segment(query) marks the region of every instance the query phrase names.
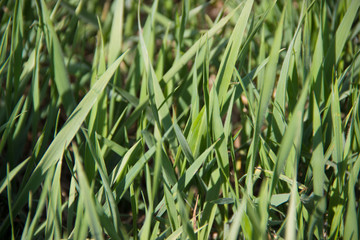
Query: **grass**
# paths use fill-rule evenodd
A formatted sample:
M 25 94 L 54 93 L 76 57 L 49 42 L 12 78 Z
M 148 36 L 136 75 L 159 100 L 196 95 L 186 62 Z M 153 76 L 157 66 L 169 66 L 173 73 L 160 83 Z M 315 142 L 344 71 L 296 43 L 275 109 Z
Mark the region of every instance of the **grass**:
M 213 1 L 132 1 L 116 0 L 2 1 L 0 52 L 0 224 L 0 238 L 23 239 L 270 239 L 358 239 L 360 226 L 359 186 L 360 156 L 360 68 L 359 47 L 360 29 L 359 0 L 321 1 L 255 1 L 251 0 Z

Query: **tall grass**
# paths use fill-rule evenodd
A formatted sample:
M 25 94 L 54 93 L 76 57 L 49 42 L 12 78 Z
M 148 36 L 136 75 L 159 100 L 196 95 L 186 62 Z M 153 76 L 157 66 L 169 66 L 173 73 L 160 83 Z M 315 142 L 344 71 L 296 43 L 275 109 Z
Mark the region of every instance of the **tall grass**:
M 0 56 L 0 160 L 0 238 L 23 239 L 253 239 L 358 239 L 360 224 L 359 194 L 360 148 L 360 60 L 359 56 L 360 20 L 358 0 L 323 1 L 255 1 L 251 0 L 213 1 L 134 1 L 114 0 L 10 1 L 2 0 Z

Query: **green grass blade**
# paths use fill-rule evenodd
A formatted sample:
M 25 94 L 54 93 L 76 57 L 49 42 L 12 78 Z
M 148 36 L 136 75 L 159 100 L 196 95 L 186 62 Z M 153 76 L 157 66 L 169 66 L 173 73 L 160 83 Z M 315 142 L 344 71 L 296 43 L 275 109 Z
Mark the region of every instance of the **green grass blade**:
M 162 79 L 163 79 L 166 83 L 171 80 L 180 69 L 192 58 L 201 47 L 207 40 L 208 39 L 214 36 L 219 30 L 223 28 L 226 24 L 232 17 L 237 10 L 238 9 L 234 9 L 234 10 L 227 15 L 227 16 L 222 19 L 210 29 L 208 30 L 206 34 L 194 43 L 192 47 L 185 52 L 172 66 L 164 75 Z
M 180 224 L 179 223 L 177 209 L 175 204 L 175 200 L 171 192 L 171 190 L 168 186 L 164 184 L 164 193 L 166 208 L 169 219 L 170 225 L 173 232 L 175 232 L 175 230 L 179 228 Z
M 162 129 L 170 129 L 172 125 L 171 117 L 170 114 L 169 109 L 165 100 L 165 97 L 162 91 L 154 70 L 151 64 L 151 62 L 147 48 L 142 34 L 140 34 L 141 53 L 143 57 L 146 72 L 147 76 L 148 88 L 150 103 L 152 104 L 152 108 L 154 116 L 158 116 L 155 118 L 158 120 L 157 125 L 158 129 L 162 132 L 161 128 Z M 174 142 L 174 136 L 173 132 L 170 132 L 169 140 L 172 148 L 176 147 L 176 142 Z M 141 32 L 140 21 L 139 23 L 139 28 Z
M 5 130 L 1 137 L 0 146 L 0 151 L 1 153 L 4 147 L 9 136 L 9 135 L 13 129 L 14 125 L 15 125 L 15 121 L 20 110 L 23 105 L 25 98 L 23 97 L 21 97 L 16 105 L 13 110 L 13 111 L 10 116 L 9 120 L 5 126 Z
M 297 105 L 296 106 L 289 124 L 282 141 L 280 145 L 280 148 L 277 155 L 277 159 L 271 184 L 270 195 L 272 194 L 277 184 L 280 175 L 286 163 L 289 154 L 294 145 L 296 149 L 297 153 L 297 158 L 301 147 L 301 145 L 303 121 L 302 122 L 304 112 L 305 104 L 307 98 L 309 86 L 309 81 L 308 79 L 302 91 Z
M 311 164 L 313 172 L 313 181 L 314 193 L 318 196 L 322 196 L 324 192 L 323 190 L 324 188 L 325 177 L 324 172 L 325 163 L 324 160 L 324 153 L 322 141 L 323 134 L 322 131 L 320 114 L 317 103 L 315 95 L 313 95 L 313 150 L 314 148 L 313 155 L 311 160 Z
M 335 63 L 337 64 L 342 53 L 344 47 L 346 43 L 347 39 L 347 38 L 343 36 L 349 36 L 349 35 L 353 21 L 355 20 L 358 13 L 358 10 L 360 6 L 360 2 L 355 0 L 352 0 L 345 14 L 345 15 L 336 31 L 335 38 L 333 40 L 335 44 Z
M 32 194 L 30 191 L 29 196 L 28 204 L 29 210 L 26 221 L 24 228 L 24 231 L 23 231 L 21 239 L 25 239 L 25 236 L 27 236 L 29 229 L 31 220 L 32 204 Z
M 124 7 L 124 0 L 118 0 L 113 3 L 114 7 L 114 14 L 112 23 L 111 28 L 110 36 L 109 49 L 109 64 L 112 64 L 119 56 L 121 52 L 123 35 L 123 29 Z
M 358 220 L 359 222 L 358 217 L 356 213 L 356 198 L 354 188 L 356 182 L 358 178 L 360 167 L 360 156 L 358 156 L 352 168 L 349 182 L 347 185 L 348 198 L 346 199 L 348 200 L 347 207 L 345 223 L 344 236 L 345 239 L 355 239 L 359 237 Z
M 228 139 L 225 137 L 224 128 L 220 114 L 220 103 L 214 90 L 211 94 L 212 98 L 212 117 L 211 115 L 213 134 L 213 139 L 219 140 L 219 144 L 216 147 L 216 157 L 218 166 L 221 170 L 222 174 L 224 178 L 225 187 L 229 177 L 229 161 L 227 149 Z M 227 188 L 224 193 L 226 198 L 227 196 Z
M 265 78 L 262 89 L 261 88 L 260 99 L 258 105 L 256 117 L 256 122 L 254 127 L 254 131 L 252 144 L 251 150 L 248 155 L 248 162 L 246 182 L 247 189 L 252 196 L 253 190 L 252 174 L 255 164 L 256 156 L 257 154 L 260 136 L 259 137 L 260 132 L 265 116 L 267 109 L 273 90 L 275 82 L 276 70 L 277 62 L 278 64 L 279 52 L 282 38 L 283 26 L 285 11 L 283 11 L 279 24 L 276 31 L 273 45 L 271 51 L 270 55 L 269 62 L 266 67 L 265 72 Z
M 246 205 L 246 201 L 247 200 L 243 199 L 240 204 L 240 205 L 234 215 L 232 224 L 231 225 L 229 235 L 229 239 L 237 239 L 238 237 L 241 224 L 243 217 L 244 213 L 245 215 Z
M 311 160 L 311 166 L 313 173 L 313 184 L 314 192 L 315 196 L 320 198 L 323 197 L 326 177 L 324 172 L 325 166 L 324 150 L 322 140 L 323 136 L 321 122 L 321 118 L 316 98 L 314 93 L 312 98 L 313 100 L 313 150 L 313 154 Z M 326 208 L 326 202 L 320 200 L 316 207 L 311 218 L 310 223 L 308 234 L 308 238 L 311 238 L 313 234 L 315 229 L 316 224 L 318 228 L 318 235 L 322 234 L 323 222 L 323 215 Z
M 352 0 L 346 12 L 337 29 L 334 38 L 333 36 L 324 61 L 324 84 L 327 88 L 330 84 L 328 79 L 332 79 L 332 71 L 333 67 L 337 65 L 340 59 L 344 47 L 347 40 L 347 36 L 349 35 L 351 28 L 352 24 L 357 16 L 358 10 L 360 6 L 360 1 Z M 325 92 L 327 93 L 330 91 L 328 90 Z M 327 96 L 329 95 L 324 95 Z
M 106 105 L 107 103 L 107 95 L 103 92 L 98 98 L 97 102 L 95 103 L 90 112 L 87 124 L 90 138 L 94 138 L 95 133 L 99 133 L 101 135 L 107 135 L 107 117 L 106 119 L 107 109 Z M 103 74 L 106 69 L 105 55 L 104 50 L 104 41 L 102 29 L 101 24 L 98 18 L 99 24 L 99 33 L 98 31 L 99 41 L 95 52 L 95 56 L 93 62 L 93 72 L 90 83 L 91 87 L 95 84 L 99 74 L 100 75 Z M 88 178 L 91 181 L 94 177 L 96 171 L 95 168 L 95 162 L 91 158 L 92 153 L 90 153 L 89 146 L 86 146 L 85 153 L 84 164 L 84 168 Z
M 224 56 L 220 65 L 219 70 L 215 82 L 215 88 L 218 95 L 219 102 L 220 106 L 221 106 L 228 88 L 233 72 L 234 68 L 239 52 L 243 37 L 244 33 L 250 14 L 252 8 L 253 2 L 252 0 L 247 0 L 245 4 L 240 16 L 235 26 L 224 53 Z
M 52 177 L 54 176 L 55 166 L 52 166 L 47 173 L 44 183 L 43 188 L 44 189 L 41 193 L 37 206 L 35 214 L 32 221 L 31 222 L 26 239 L 32 239 L 34 235 L 36 225 L 38 224 L 38 220 L 39 221 L 42 214 L 42 212 L 45 206 L 48 194 L 48 190 L 50 189 Z
M 60 238 L 61 234 L 62 215 L 61 208 L 61 194 L 60 179 L 62 163 L 62 159 L 56 164 L 55 171 L 53 177 L 51 187 L 51 191 L 49 188 L 49 202 L 47 210 L 47 219 L 45 229 L 45 238 Z
M 296 210 L 297 212 L 297 202 L 298 198 L 297 194 L 297 188 L 296 184 L 293 184 L 291 189 L 291 193 L 289 206 L 288 208 L 286 226 L 285 239 L 296 239 L 296 235 L 297 229 L 296 230 L 297 223 L 296 214 L 297 216 Z M 294 176 L 293 180 L 295 183 L 297 175 L 295 173 Z M 296 164 L 294 171 L 296 173 L 297 171 L 297 166 Z
M 286 125 L 283 116 L 286 111 L 285 107 L 286 99 L 286 93 L 289 70 L 293 68 L 294 64 L 294 59 L 292 58 L 294 47 L 295 42 L 299 37 L 300 28 L 304 19 L 305 0 L 302 7 L 302 12 L 298 24 L 297 28 L 290 43 L 287 51 L 281 68 L 275 96 L 274 103 L 273 114 L 272 131 L 274 131 L 275 138 L 279 143 L 285 131 Z
M 344 143 L 343 142 L 342 129 L 341 118 L 340 105 L 337 80 L 332 86 L 331 103 L 332 128 L 334 143 L 334 149 L 332 155 L 333 161 L 337 164 L 338 168 L 338 177 L 340 192 L 342 192 L 342 187 L 343 179 L 345 172 L 345 167 L 346 163 L 342 162 L 344 161 L 343 156 L 343 147 Z
M 41 18 L 43 30 L 45 37 L 47 45 L 48 51 L 51 57 L 51 67 L 53 74 L 54 80 L 62 102 L 67 114 L 69 115 L 75 107 L 75 100 L 74 96 L 72 92 L 69 78 L 64 60 L 64 55 L 57 35 L 52 22 L 50 18 L 49 12 L 45 3 L 44 0 L 41 0 Z
M 0 193 L 1 193 L 7 188 L 8 182 L 7 178 L 9 178 L 9 181 L 11 181 L 15 178 L 14 177 L 18 175 L 18 174 L 27 163 L 29 162 L 30 158 L 30 157 L 24 160 L 9 172 L 7 175 L 6 179 L 3 179 L 0 184 Z
M 7 165 L 6 175 L 7 185 L 7 196 L 8 202 L 9 212 L 11 227 L 11 239 L 13 240 L 15 239 L 14 234 L 14 221 L 12 211 L 12 204 L 11 187 L 9 173 L 9 162 Z
M 183 233 L 185 233 L 184 237 L 185 237 L 191 240 L 195 240 L 196 238 L 193 228 L 188 220 L 188 211 L 182 198 L 179 196 L 178 198 L 179 214 L 181 218 L 182 227 L 183 229 Z M 178 195 L 180 195 L 179 193 Z
M 50 167 L 57 163 L 66 147 L 68 146 L 88 114 L 92 107 L 110 79 L 124 57 L 126 54 L 125 52 L 119 59 L 112 64 L 109 68 L 99 79 L 75 109 L 64 126 L 53 141 L 40 161 L 23 189 L 14 205 L 14 215 L 16 215 L 26 201 L 25 197 L 29 191 L 37 189 L 44 178 L 44 175 Z M 4 221 L 0 232 L 2 232 L 6 225 Z
M 5 99 L 7 112 L 9 114 L 12 108 L 18 100 L 21 95 L 19 92 L 20 76 L 22 69 L 23 61 L 22 57 L 23 51 L 23 43 L 22 43 L 24 35 L 24 29 L 23 31 L 24 26 L 23 19 L 23 2 L 19 0 L 16 0 L 14 8 L 12 26 L 11 38 L 10 51 L 9 61 L 6 82 L 6 95 Z
M 214 144 L 213 144 L 202 153 L 186 171 L 179 179 L 177 183 L 172 187 L 171 192 L 174 193 L 183 191 L 188 185 L 195 175 L 196 173 L 207 158 L 208 156 L 214 148 L 217 143 L 216 141 Z M 157 206 L 155 210 L 156 211 L 158 212 L 157 216 L 161 216 L 164 212 L 165 211 L 164 204 L 164 198 Z
M 84 205 L 85 211 L 85 216 L 88 220 L 91 230 L 92 236 L 96 239 L 104 239 L 103 237 L 103 233 L 99 217 L 96 211 L 94 195 L 87 181 L 88 181 L 79 158 L 80 157 L 75 157 L 77 171 L 80 190 L 80 201 L 82 201 Z
M 134 161 L 138 155 L 140 148 L 141 144 L 140 146 L 141 141 L 140 140 L 135 144 L 127 151 L 122 160 L 114 169 L 110 176 L 111 180 L 112 186 L 117 186 L 121 179 L 122 180 L 123 179 L 125 172 L 130 163 Z
M 156 147 L 154 146 L 146 152 L 144 154 L 128 172 L 124 177 L 124 178 L 120 180 L 119 184 L 116 186 L 115 191 L 116 200 L 118 203 L 123 196 L 132 183 L 139 173 L 143 168 L 147 161 L 149 161 L 151 157 L 155 154 L 155 151 Z
M 5 63 L 7 56 L 7 51 L 6 53 L 8 46 L 8 42 L 9 34 L 10 24 L 12 19 L 10 17 L 7 23 L 5 31 L 4 30 L 3 35 L 1 39 L 0 48 L 0 64 L 1 66 L 5 65 Z
M 174 128 L 176 136 L 181 147 L 181 149 L 183 153 L 190 163 L 193 163 L 194 161 L 194 157 L 191 150 L 189 145 L 182 132 L 181 131 L 180 126 L 179 128 L 178 124 L 174 123 Z

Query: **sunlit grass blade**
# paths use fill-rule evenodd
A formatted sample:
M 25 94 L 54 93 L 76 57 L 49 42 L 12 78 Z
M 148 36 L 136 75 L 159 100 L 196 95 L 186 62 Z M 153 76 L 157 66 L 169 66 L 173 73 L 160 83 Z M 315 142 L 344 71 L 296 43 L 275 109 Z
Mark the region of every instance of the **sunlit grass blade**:
M 199 98 L 198 87 L 199 83 L 198 82 L 199 80 L 197 72 L 197 69 L 194 68 L 197 66 L 198 58 L 198 54 L 195 55 L 195 60 L 193 70 L 195 72 L 193 72 L 191 98 L 191 121 L 194 122 L 196 117 L 199 113 L 200 103 L 199 102 Z
M 345 239 L 356 239 L 359 235 L 359 227 L 358 229 L 359 224 L 356 209 L 356 198 L 354 188 L 354 186 L 356 186 L 355 182 L 357 181 L 359 173 L 360 167 L 360 156 L 358 157 L 357 157 L 350 173 L 350 177 L 349 182 L 347 186 L 347 195 L 348 193 L 347 202 L 348 200 L 347 207 L 345 223 L 344 236 Z
M 193 227 L 191 225 L 188 219 L 188 215 L 189 215 L 187 208 L 181 196 L 179 196 L 181 194 L 178 194 L 177 203 L 178 201 L 179 210 L 179 214 L 181 218 L 181 221 L 183 232 L 187 238 L 191 240 L 195 240 L 196 238 Z
M 332 155 L 333 161 L 337 164 L 338 168 L 338 174 L 337 172 L 338 177 L 337 177 L 339 186 L 340 194 L 342 191 L 342 185 L 345 172 L 346 161 L 344 164 L 343 153 L 343 142 L 341 118 L 340 105 L 337 80 L 336 82 L 332 85 L 331 104 L 332 127 L 332 128 L 334 143 L 334 149 Z
M 219 100 L 215 91 L 212 91 L 211 95 L 210 95 L 212 99 L 212 114 L 211 118 L 212 120 L 211 124 L 213 130 L 212 132 L 213 136 L 212 136 L 214 140 L 219 138 L 219 142 L 216 148 L 216 157 L 218 166 L 221 171 L 224 178 L 223 180 L 225 187 L 229 177 L 229 161 L 227 149 L 228 140 L 224 132 L 225 131 L 220 114 L 220 105 Z M 226 198 L 227 196 L 227 189 L 225 189 L 224 193 Z
M 176 184 L 172 187 L 171 191 L 174 195 L 177 191 L 183 191 L 188 185 L 195 175 L 196 171 L 197 172 L 208 156 L 214 148 L 217 143 L 216 141 L 214 144 L 213 144 L 207 149 L 195 160 L 193 164 L 191 164 L 189 168 L 187 168 L 186 172 L 181 176 Z M 165 208 L 163 204 L 164 198 L 157 206 L 155 210 L 156 211 L 158 211 L 158 216 L 161 216 L 164 212 Z
M 181 131 L 180 126 L 179 128 L 178 124 L 174 123 L 174 128 L 176 136 L 181 147 L 181 149 L 183 153 L 190 163 L 193 163 L 194 161 L 194 157 L 191 150 L 189 145 L 185 137 Z
M 322 141 L 322 135 L 323 135 L 322 131 L 320 114 L 317 103 L 315 95 L 313 95 L 313 150 L 314 148 L 313 156 L 311 160 L 311 164 L 313 173 L 313 181 L 314 193 L 319 196 L 322 196 L 324 192 L 324 185 L 325 179 L 324 170 L 325 166 L 324 157 L 324 153 Z
M 206 195 L 204 207 L 203 214 L 200 221 L 200 226 L 205 225 L 204 229 L 201 230 L 199 234 L 200 238 L 205 239 L 205 238 L 209 238 L 211 230 L 212 225 L 213 225 L 217 208 L 216 204 L 212 202 L 213 200 L 217 199 L 217 196 L 220 190 L 221 185 L 220 174 L 220 169 L 215 169 L 211 174 L 211 180 L 210 185 L 208 188 L 207 195 Z
M 21 191 L 17 200 L 14 205 L 14 215 L 16 215 L 20 209 L 26 202 L 26 196 L 28 192 L 36 190 L 39 186 L 44 178 L 44 175 L 50 167 L 57 163 L 61 156 L 64 150 L 69 144 L 81 126 L 87 115 L 110 79 L 124 57 L 126 54 L 125 52 L 118 60 L 113 63 L 94 85 L 89 92 L 78 105 L 70 116 L 68 120 L 51 144 L 33 172 L 27 183 Z M 2 222 L 1 231 L 5 228 L 7 222 Z
M 302 140 L 302 136 L 301 132 L 303 127 L 303 121 L 302 121 L 304 113 L 304 108 L 306 101 L 308 93 L 309 85 L 309 79 L 308 79 L 302 91 L 297 105 L 296 106 L 289 124 L 282 141 L 280 145 L 280 148 L 277 155 L 277 159 L 275 167 L 271 185 L 270 192 L 272 194 L 277 184 L 280 175 L 282 171 L 285 166 L 289 154 L 293 146 L 295 147 L 297 153 L 296 158 L 300 152 Z
M 189 8 L 190 2 L 189 0 L 186 0 L 182 1 L 182 14 L 180 18 L 180 26 L 175 30 L 177 30 L 177 34 L 176 35 L 178 44 L 177 45 L 177 55 L 179 56 L 181 49 L 182 51 L 183 44 L 184 34 L 187 21 L 189 13 Z
M 64 60 L 64 55 L 62 50 L 61 45 L 55 30 L 48 11 L 47 6 L 43 0 L 41 0 L 41 5 L 39 6 L 41 9 L 41 14 L 40 19 L 43 30 L 45 37 L 48 51 L 50 55 L 51 59 L 51 66 L 52 72 L 54 79 L 55 84 L 60 96 L 61 100 L 68 115 L 72 112 L 75 106 L 75 99 L 71 87 L 70 82 Z
M 224 56 L 220 65 L 219 70 L 215 82 L 215 87 L 218 97 L 219 101 L 219 105 L 221 106 L 228 88 L 239 52 L 242 41 L 244 34 L 245 29 L 247 25 L 250 14 L 252 8 L 253 2 L 252 0 L 247 0 L 243 8 L 240 16 L 235 26 L 224 53 Z
M 115 201 L 110 184 L 109 178 L 106 167 L 105 162 L 102 155 L 101 154 L 99 142 L 95 139 L 95 147 L 85 132 L 84 134 L 85 136 L 90 149 L 91 154 L 95 161 L 96 165 L 96 167 L 101 177 L 103 188 L 104 186 L 105 192 L 106 203 L 109 207 L 109 212 L 105 213 L 109 216 L 111 216 L 112 222 L 114 223 L 115 231 L 119 234 L 120 218 L 117 207 L 115 203 Z
M 139 141 L 133 145 L 125 154 L 122 160 L 114 169 L 110 176 L 112 186 L 116 186 L 120 181 L 123 177 L 127 168 L 131 162 L 135 159 L 137 154 L 140 149 L 140 141 Z
M 0 185 L 0 193 L 1 193 L 6 189 L 8 184 L 8 180 L 11 181 L 14 177 L 18 175 L 18 174 L 28 162 L 31 159 L 29 158 L 28 158 L 24 160 L 9 172 L 7 175 L 6 179 L 2 179 Z
M 21 239 L 25 239 L 24 235 L 25 236 L 27 236 L 27 235 L 29 228 L 31 220 L 32 204 L 32 194 L 33 193 L 29 192 L 29 196 L 28 205 L 29 210 L 26 220 L 24 227 L 24 228 Z
M 253 141 L 252 139 L 251 150 L 248 154 L 247 173 L 246 182 L 247 190 L 251 196 L 253 193 L 253 186 L 252 175 L 253 169 L 255 165 L 256 155 L 257 155 L 260 136 L 259 136 L 262 124 L 265 118 L 266 113 L 267 109 L 273 90 L 275 82 L 276 68 L 278 62 L 279 52 L 281 44 L 285 11 L 283 11 L 279 24 L 276 31 L 273 46 L 270 53 L 269 63 L 267 65 L 265 71 L 265 78 L 262 89 L 261 88 L 260 99 L 257 109 L 258 109 L 256 116 L 256 122 L 254 128 Z
M 89 135 L 93 137 L 94 131 L 102 135 L 107 135 L 107 120 L 105 116 L 107 112 L 106 106 L 108 98 L 106 93 L 102 93 L 97 101 L 94 105 L 89 117 L 89 121 L 88 125 L 89 131 Z M 101 24 L 99 19 L 99 30 L 98 34 L 99 38 L 98 44 L 95 52 L 95 56 L 93 62 L 93 72 L 90 83 L 91 87 L 95 84 L 98 79 L 98 76 L 100 76 L 104 73 L 106 69 L 106 65 L 104 45 L 104 39 Z
M 168 215 L 171 228 L 174 233 L 175 231 L 175 230 L 179 228 L 180 224 L 179 223 L 177 209 L 175 204 L 175 200 L 171 191 L 167 185 L 164 185 L 164 194 L 166 207 L 167 211 L 167 215 Z
M 1 137 L 0 146 L 0 151 L 1 153 L 3 149 L 9 136 L 15 125 L 15 121 L 18 117 L 18 115 L 24 102 L 25 98 L 23 97 L 21 97 L 16 105 L 13 110 L 13 111 L 10 116 L 8 121 L 5 126 L 4 124 L 5 130 Z
M 53 176 L 54 176 L 55 166 L 54 166 L 50 168 L 50 169 L 47 173 L 44 183 L 43 187 L 44 189 L 41 194 L 37 205 L 35 214 L 31 222 L 28 232 L 27 231 L 28 235 L 27 236 L 23 236 L 24 239 L 29 239 L 29 240 L 33 238 L 35 231 L 35 227 L 37 226 L 38 222 L 39 221 L 42 214 L 42 212 L 45 206 L 48 195 L 48 191 L 51 185 L 51 181 Z
M 176 61 L 172 66 L 164 75 L 162 79 L 166 82 L 170 81 L 179 70 L 193 57 L 200 48 L 207 40 L 208 39 L 214 36 L 218 31 L 224 27 L 227 22 L 231 19 L 234 14 L 238 9 L 234 9 L 233 11 L 229 13 L 226 17 L 223 18 L 216 24 L 210 29 L 209 29 L 205 35 L 198 40 L 197 40 L 195 44 L 182 55 L 181 58 Z
M 49 204 L 47 210 L 47 218 L 45 230 L 45 237 L 48 238 L 60 238 L 61 234 L 62 215 L 61 208 L 61 194 L 60 179 L 61 173 L 62 161 L 60 160 L 56 165 L 54 175 L 52 181 L 51 188 L 52 190 L 49 189 Z
M 311 166 L 313 174 L 313 184 L 314 192 L 315 196 L 321 198 L 324 194 L 324 187 L 326 178 L 324 170 L 325 168 L 325 162 L 323 145 L 322 141 L 323 133 L 322 134 L 321 118 L 316 98 L 314 93 L 312 97 L 313 119 L 313 155 L 311 161 Z M 326 201 L 320 200 L 313 211 L 309 225 L 308 238 L 312 238 L 316 225 L 318 229 L 318 235 L 322 234 L 323 222 L 323 215 L 326 208 Z
M 91 233 L 94 238 L 95 236 L 95 239 L 104 239 L 103 237 L 103 233 L 98 214 L 96 213 L 96 209 L 94 199 L 94 195 L 91 189 L 81 163 L 79 157 L 75 157 L 76 165 L 80 190 L 80 201 L 82 201 L 84 205 L 85 215 L 88 220 L 91 229 Z
M 343 37 L 349 35 L 351 28 L 352 24 L 354 21 L 358 12 L 360 5 L 360 1 L 352 0 L 346 11 L 346 12 L 337 29 L 334 37 L 332 38 L 328 48 L 328 50 L 324 59 L 324 86 L 328 88 L 325 96 L 328 96 L 330 93 L 329 88 L 330 90 L 331 82 L 328 80 L 332 79 L 332 71 L 333 67 L 337 65 L 343 51 L 343 49 L 347 40 L 347 37 Z
M 360 2 L 355 0 L 352 0 L 341 22 L 336 31 L 335 38 L 332 40 L 335 48 L 335 59 L 333 59 L 335 64 L 337 64 L 340 57 L 342 53 L 344 47 L 347 40 L 347 38 L 343 36 L 348 36 L 350 32 L 352 24 L 355 19 L 357 14 L 358 14 L 358 10 L 360 6 Z M 325 62 L 325 67 L 327 67 L 326 63 Z
M 291 193 L 289 205 L 287 214 L 286 229 L 285 235 L 285 239 L 296 239 L 297 233 L 296 235 L 297 229 L 297 217 L 296 219 L 297 213 L 296 214 L 297 208 L 298 198 L 297 193 L 297 188 L 296 184 L 293 184 L 291 189 Z M 296 180 L 297 174 L 294 174 L 293 182 L 297 181 Z M 294 167 L 294 172 L 296 173 L 297 171 L 297 163 Z
M 89 225 L 88 224 L 88 220 L 85 215 L 84 210 L 84 202 L 79 200 L 77 205 L 76 214 L 77 217 L 75 221 L 75 225 L 73 229 L 73 231 L 70 235 L 70 237 L 74 237 L 74 239 L 83 239 L 87 237 L 88 235 L 88 229 Z
M 70 181 L 70 184 L 68 192 L 69 195 L 67 204 L 68 206 L 67 207 L 68 211 L 67 212 L 68 214 L 66 219 L 67 223 L 67 234 L 70 235 L 71 231 L 75 226 L 74 222 L 74 218 L 77 217 L 76 213 L 77 197 L 77 192 L 76 187 L 77 183 L 75 179 L 75 178 L 72 177 Z
M 286 111 L 285 105 L 286 101 L 286 93 L 289 70 L 293 68 L 294 64 L 294 57 L 292 57 L 293 54 L 295 41 L 299 38 L 301 33 L 300 28 L 304 19 L 305 11 L 306 11 L 305 6 L 305 0 L 302 6 L 301 15 L 298 24 L 297 28 L 290 43 L 283 62 L 280 73 L 279 78 L 277 85 L 275 98 L 274 100 L 273 115 L 272 130 L 277 141 L 279 142 L 284 133 L 286 127 L 286 123 L 284 121 L 284 114 Z
M 164 132 L 166 129 L 170 129 L 172 125 L 171 117 L 170 114 L 169 109 L 165 100 L 165 97 L 162 91 L 158 80 L 157 79 L 155 72 L 151 64 L 151 60 L 142 34 L 141 32 L 140 36 L 141 53 L 143 57 L 147 79 L 148 87 L 149 99 L 152 105 L 153 114 L 157 120 L 157 127 L 160 132 Z M 171 146 L 171 148 L 175 148 L 176 144 L 174 137 L 174 133 L 170 131 L 169 135 L 169 139 Z M 141 31 L 140 21 L 138 24 Z
M 232 223 L 230 229 L 229 235 L 229 239 L 236 239 L 238 236 L 240 228 L 241 225 L 240 225 L 243 220 L 243 216 L 245 212 L 246 208 L 246 201 L 247 200 L 243 199 L 237 209 L 237 210 L 234 215 Z
M 32 77 L 31 85 L 32 99 L 34 114 L 32 126 L 33 127 L 32 132 L 35 136 L 38 129 L 38 125 L 40 117 L 40 103 L 41 99 L 40 92 L 40 80 L 39 76 L 40 68 L 40 52 L 42 45 L 43 34 L 42 33 L 40 28 L 39 28 L 36 34 L 37 44 L 35 48 L 35 61 L 34 65 L 35 65 L 33 70 Z
M 152 183 L 151 181 L 149 165 L 146 162 L 145 167 L 145 171 L 146 187 L 146 191 L 148 199 L 148 205 L 146 209 L 145 207 L 145 218 L 144 223 L 140 231 L 140 239 L 150 239 L 150 235 L 153 211 L 154 205 L 153 205 L 152 186 L 151 188 Z
M 152 156 L 154 155 L 156 146 L 154 146 L 146 152 L 139 159 L 132 167 L 115 188 L 115 194 L 116 200 L 118 203 L 123 196 L 139 173 L 143 168 L 147 161 L 149 161 Z
M 114 15 L 111 27 L 111 29 L 109 47 L 109 64 L 112 64 L 119 56 L 121 52 L 122 45 L 123 31 L 124 7 L 124 0 L 118 0 L 113 3 L 114 7 Z
M 89 120 L 87 123 L 89 135 L 93 139 L 96 132 L 101 135 L 107 135 L 107 117 L 106 119 L 107 109 L 106 105 L 108 99 L 106 94 L 103 92 L 98 98 L 97 102 L 94 105 L 89 114 Z M 106 69 L 105 55 L 104 50 L 104 41 L 102 29 L 101 24 L 99 19 L 99 24 L 99 33 L 98 31 L 99 40 L 94 59 L 93 64 L 93 71 L 90 84 L 91 84 L 91 88 L 95 84 L 97 80 L 99 75 L 103 74 Z M 86 146 L 85 150 L 84 167 L 86 173 L 89 180 L 93 179 L 96 171 L 95 168 L 95 162 L 91 158 L 91 150 L 89 150 L 89 146 Z

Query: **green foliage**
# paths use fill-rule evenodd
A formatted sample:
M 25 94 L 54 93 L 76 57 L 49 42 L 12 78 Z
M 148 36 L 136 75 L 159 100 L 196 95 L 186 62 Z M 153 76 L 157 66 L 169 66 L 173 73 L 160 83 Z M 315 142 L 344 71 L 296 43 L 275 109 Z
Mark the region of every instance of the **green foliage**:
M 360 224 L 360 185 L 359 181 L 360 163 L 360 46 L 360 0 L 322 1 L 300 1 L 280 0 L 184 1 L 58 0 L 1 0 L 0 76 L 0 237 L 15 239 L 261 239 L 358 239 Z

